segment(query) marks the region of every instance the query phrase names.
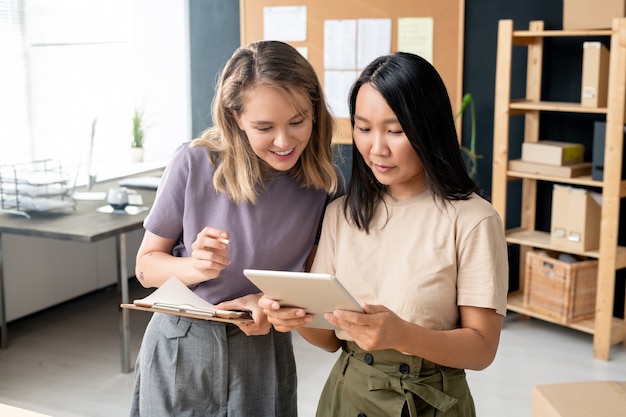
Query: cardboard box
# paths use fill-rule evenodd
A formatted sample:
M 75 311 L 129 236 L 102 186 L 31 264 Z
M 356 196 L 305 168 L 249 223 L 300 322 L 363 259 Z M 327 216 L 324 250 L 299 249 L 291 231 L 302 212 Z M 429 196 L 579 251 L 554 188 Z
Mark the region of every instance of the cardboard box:
M 529 173 L 539 175 L 559 177 L 570 178 L 582 176 L 591 174 L 592 164 L 588 162 L 585 162 L 576 164 L 559 166 L 559 165 L 540 164 L 521 160 L 510 160 L 508 164 L 509 170 Z
M 593 193 L 586 189 L 560 185 L 554 185 L 553 189 L 551 221 L 551 243 L 566 250 L 583 251 L 596 250 L 599 246 L 600 235 L 599 231 L 601 218 L 601 204 L 598 193 Z
M 626 16 L 626 0 L 563 0 L 563 30 L 591 29 L 604 29 L 611 28 L 613 18 Z
M 582 83 L 581 94 L 581 105 L 584 107 L 607 107 L 609 67 L 609 49 L 600 42 L 583 42 L 583 49 Z
M 626 381 L 590 381 L 588 382 L 577 382 L 557 384 L 538 385 L 532 388 L 531 401 L 531 417 L 589 417 L 593 416 L 610 417 L 624 417 L 626 408 Z
M 557 141 L 542 140 L 537 142 L 524 142 L 522 145 L 522 161 L 553 165 L 566 165 L 575 164 L 583 162 L 584 152 L 584 145 L 573 143 Z
M 550 251 L 528 251 L 526 257 L 524 276 L 524 292 L 523 303 L 524 307 L 544 315 L 561 324 L 567 324 L 594 317 L 596 301 L 598 266 L 598 262 L 595 258 L 590 260 L 573 257 L 576 262 L 570 263 L 559 259 L 559 253 Z

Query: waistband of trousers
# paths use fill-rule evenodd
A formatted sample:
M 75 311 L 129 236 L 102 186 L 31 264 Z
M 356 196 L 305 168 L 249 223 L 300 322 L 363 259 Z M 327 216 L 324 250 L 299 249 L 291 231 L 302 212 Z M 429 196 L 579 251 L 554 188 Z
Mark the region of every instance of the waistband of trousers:
M 409 373 L 420 375 L 420 374 L 431 373 L 441 368 L 440 366 L 434 363 L 417 356 L 404 354 L 398 351 L 389 349 L 390 350 L 365 351 L 352 341 L 342 341 L 342 347 L 343 351 L 355 358 L 369 365 L 383 369 L 386 371 L 398 369 L 402 373 Z

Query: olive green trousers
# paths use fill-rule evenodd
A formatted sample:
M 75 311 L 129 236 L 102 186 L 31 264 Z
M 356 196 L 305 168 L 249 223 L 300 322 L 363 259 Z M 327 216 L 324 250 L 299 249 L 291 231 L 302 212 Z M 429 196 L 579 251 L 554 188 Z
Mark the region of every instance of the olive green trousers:
M 365 351 L 352 342 L 344 342 L 341 354 L 331 371 L 320 398 L 316 417 L 348 416 L 371 417 L 391 416 L 398 417 L 475 417 L 475 408 L 464 370 L 441 366 L 418 357 L 403 354 L 395 350 Z

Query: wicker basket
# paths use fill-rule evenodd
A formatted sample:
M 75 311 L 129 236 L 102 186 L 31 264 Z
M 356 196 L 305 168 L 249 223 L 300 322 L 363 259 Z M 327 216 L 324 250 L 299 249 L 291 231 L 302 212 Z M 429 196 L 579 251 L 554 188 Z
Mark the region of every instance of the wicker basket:
M 556 259 L 557 253 L 550 253 L 551 257 L 535 251 L 527 252 L 524 282 L 524 307 L 547 316 L 562 324 L 566 324 L 594 317 L 595 309 L 598 265 L 598 260 L 586 260 L 573 263 L 562 262 Z

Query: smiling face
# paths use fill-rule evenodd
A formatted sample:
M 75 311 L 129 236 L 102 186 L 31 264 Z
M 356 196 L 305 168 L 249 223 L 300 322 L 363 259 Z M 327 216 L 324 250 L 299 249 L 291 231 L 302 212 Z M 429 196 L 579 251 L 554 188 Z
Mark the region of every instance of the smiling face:
M 396 199 L 403 199 L 419 194 L 427 188 L 422 163 L 405 134 L 395 114 L 382 96 L 370 83 L 361 85 L 356 98 L 354 120 L 354 128 L 353 137 L 358 150 L 378 181 L 382 184 L 387 185 L 387 192 Z
M 234 114 L 240 129 L 244 130 L 255 154 L 274 169 L 280 171 L 286 171 L 294 167 L 308 143 L 311 137 L 313 126 L 313 108 L 308 97 L 303 94 L 297 94 L 294 98 L 298 109 L 293 106 L 284 93 L 273 87 L 265 86 L 259 86 L 248 92 L 244 101 L 243 112 Z

